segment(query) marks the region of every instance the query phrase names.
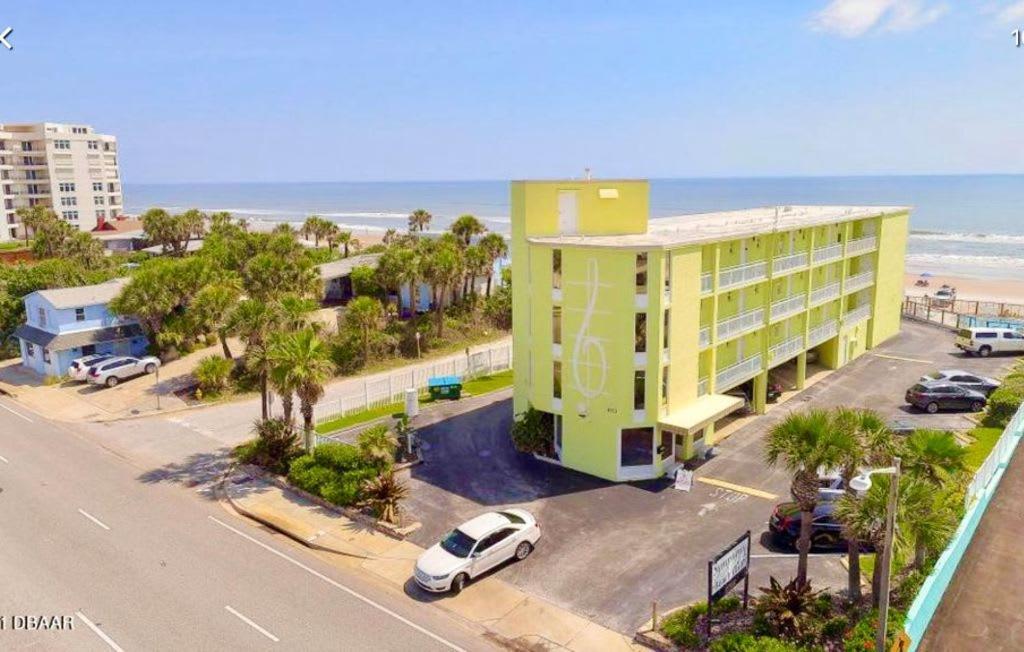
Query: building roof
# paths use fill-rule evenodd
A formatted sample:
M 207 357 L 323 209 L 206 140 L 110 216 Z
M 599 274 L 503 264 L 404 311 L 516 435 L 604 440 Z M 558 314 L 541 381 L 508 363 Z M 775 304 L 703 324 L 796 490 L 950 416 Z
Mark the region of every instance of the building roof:
M 24 323 L 16 329 L 13 336 L 52 351 L 59 351 L 77 348 L 88 345 L 137 337 L 144 335 L 141 327 L 137 322 L 110 327 L 85 330 L 61 334 L 52 333 Z
M 34 292 L 58 309 L 76 308 L 91 305 L 106 304 L 116 297 L 128 282 L 128 278 L 119 278 L 100 284 L 66 288 L 42 290 Z
M 705 394 L 680 409 L 669 414 L 658 421 L 660 426 L 688 433 L 694 433 L 710 423 L 742 407 L 744 402 L 741 398 L 729 395 L 719 394 Z
M 185 249 L 185 253 L 193 253 L 197 252 L 202 248 L 204 241 L 201 239 L 190 239 L 186 245 Z M 162 245 L 154 245 L 141 249 L 141 251 L 152 254 L 159 255 L 165 253 Z
M 359 266 L 376 267 L 379 258 L 381 254 L 364 254 L 338 260 L 322 264 L 317 266 L 321 279 L 325 281 L 350 275 L 355 267 Z
M 142 219 L 109 219 L 104 221 L 93 229 L 93 233 L 101 234 L 127 233 L 142 232 L 144 229 Z
M 911 207 L 903 206 L 779 206 L 695 214 L 687 214 L 649 220 L 647 233 L 596 236 L 578 235 L 538 236 L 528 238 L 530 242 L 537 244 L 617 248 L 651 248 L 672 247 L 720 241 L 792 230 L 908 211 Z

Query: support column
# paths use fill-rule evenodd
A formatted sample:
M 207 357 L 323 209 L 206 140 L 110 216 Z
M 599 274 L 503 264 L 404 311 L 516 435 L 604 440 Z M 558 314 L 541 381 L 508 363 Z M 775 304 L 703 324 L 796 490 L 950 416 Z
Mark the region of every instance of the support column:
M 796 390 L 804 390 L 806 383 L 807 359 L 807 352 L 805 351 L 799 354 L 796 359 L 797 364 L 796 383 Z
M 768 371 L 766 370 L 755 376 L 753 384 L 753 406 L 756 414 L 764 414 L 766 410 L 767 400 Z
M 712 315 L 710 325 L 709 370 L 707 390 L 707 394 L 713 394 L 717 392 L 716 380 L 717 372 L 717 352 L 718 340 L 717 333 L 718 327 L 719 275 L 721 260 L 721 243 L 715 243 L 714 256 L 712 275 Z
M 715 434 L 715 428 L 716 426 L 715 421 L 707 424 L 704 428 L 704 440 L 705 446 L 710 447 L 716 443 Z

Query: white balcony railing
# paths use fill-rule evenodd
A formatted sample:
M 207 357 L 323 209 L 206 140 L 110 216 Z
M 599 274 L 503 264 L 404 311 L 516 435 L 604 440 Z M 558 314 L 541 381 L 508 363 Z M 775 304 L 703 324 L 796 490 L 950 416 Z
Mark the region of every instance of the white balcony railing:
M 867 319 L 871 316 L 871 307 L 870 303 L 865 305 L 859 306 L 847 312 L 844 318 L 846 325 L 850 325 L 861 321 Z
M 701 278 L 701 294 L 710 294 L 713 289 L 713 282 L 711 273 L 702 273 Z
M 761 372 L 763 368 L 761 354 L 756 354 L 744 360 L 723 369 L 716 374 L 716 392 L 723 392 L 747 380 Z
M 775 258 L 772 262 L 773 275 L 777 275 L 807 266 L 808 262 L 808 255 L 805 251 L 798 253 Z
M 877 247 L 877 238 L 874 236 L 867 236 L 858 239 L 852 240 L 848 242 L 846 252 L 847 256 L 853 256 L 858 255 L 872 251 Z
M 806 304 L 806 295 L 802 294 L 774 302 L 771 306 L 770 320 L 773 322 L 803 311 Z
M 813 253 L 813 264 L 819 264 L 824 263 L 840 259 L 843 255 L 843 250 L 841 244 L 832 245 L 815 249 Z
M 873 271 L 867 271 L 848 277 L 846 280 L 844 288 L 846 293 L 854 292 L 869 287 L 874 284 L 874 275 Z
M 698 397 L 704 395 L 708 393 L 708 377 L 700 378 L 698 382 L 697 393 Z
M 767 264 L 763 261 L 752 263 L 732 267 L 720 270 L 719 275 L 719 290 L 727 289 L 748 283 L 766 279 L 767 277 Z
M 699 348 L 702 349 L 706 348 L 710 346 L 711 336 L 710 327 L 704 327 L 699 330 Z
M 808 348 L 815 346 L 837 335 L 838 331 L 838 322 L 834 319 L 811 328 L 809 332 L 807 344 Z
M 773 365 L 779 362 L 787 360 L 803 351 L 804 341 L 803 335 L 797 335 L 769 348 L 769 364 Z
M 812 306 L 833 299 L 838 298 L 840 294 L 840 283 L 833 283 L 814 290 L 811 293 L 810 302 Z
M 764 310 L 760 308 L 745 312 L 733 317 L 720 321 L 717 327 L 717 336 L 719 341 L 728 339 L 739 335 L 745 332 L 759 328 L 764 325 Z

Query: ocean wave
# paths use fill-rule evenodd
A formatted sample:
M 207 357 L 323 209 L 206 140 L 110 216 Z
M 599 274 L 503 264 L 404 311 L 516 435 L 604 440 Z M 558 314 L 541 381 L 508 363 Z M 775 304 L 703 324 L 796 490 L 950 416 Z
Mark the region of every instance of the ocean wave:
M 1024 269 L 1024 258 L 1020 258 L 1008 256 L 987 256 L 952 254 L 933 254 L 913 253 L 906 256 L 906 262 L 911 265 L 933 267 L 991 267 L 995 268 L 1002 267 L 1008 267 Z
M 998 244 L 1024 244 L 1024 235 L 995 234 L 983 233 L 954 233 L 923 231 L 910 231 L 910 238 L 914 240 L 981 243 Z

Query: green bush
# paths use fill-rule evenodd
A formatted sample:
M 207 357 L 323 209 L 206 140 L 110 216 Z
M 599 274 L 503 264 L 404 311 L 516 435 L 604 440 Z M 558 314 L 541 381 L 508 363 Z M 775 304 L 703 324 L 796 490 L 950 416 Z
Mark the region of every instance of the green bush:
M 203 358 L 199 361 L 193 373 L 197 380 L 200 388 L 204 394 L 218 393 L 227 387 L 229 377 L 234 367 L 233 361 L 216 355 L 211 355 Z
M 332 503 L 343 506 L 347 506 L 354 505 L 360 498 L 360 481 L 342 476 L 333 479 L 322 487 L 322 497 Z
M 366 464 L 358 448 L 345 444 L 330 442 L 319 445 L 314 449 L 313 456 L 316 464 L 331 468 L 339 473 L 360 468 Z
M 343 506 L 353 506 L 363 499 L 363 487 L 367 481 L 377 477 L 378 473 L 377 469 L 367 463 L 356 448 L 344 444 L 328 443 L 317 447 L 312 455 L 303 455 L 297 458 L 291 463 L 288 478 L 291 483 L 332 503 Z
M 515 447 L 521 452 L 528 453 L 535 453 L 551 457 L 554 453 L 554 424 L 552 415 L 535 409 L 531 405 L 526 412 L 518 416 L 513 422 L 510 433 Z
M 1018 388 L 1017 382 L 1005 384 L 993 392 L 988 399 L 988 406 L 986 414 L 983 420 L 984 425 L 990 427 L 1004 428 L 1020 406 L 1024 398 L 1024 390 Z
M 694 630 L 695 621 L 699 614 L 694 613 L 693 608 L 683 608 L 667 616 L 660 624 L 661 633 L 678 645 L 685 647 L 696 647 L 700 645 L 700 639 Z
M 920 570 L 913 570 L 901 579 L 891 594 L 892 605 L 896 608 L 907 610 L 921 588 L 927 576 L 927 572 Z
M 848 619 L 844 616 L 838 615 L 827 620 L 822 627 L 822 637 L 826 639 L 836 640 L 842 637 L 849 628 L 850 624 Z
M 253 429 L 256 438 L 242 444 L 235 449 L 234 454 L 240 461 L 257 465 L 273 473 L 280 475 L 287 473 L 292 460 L 302 454 L 299 444 L 299 436 L 293 423 L 280 418 L 257 421 Z
M 874 650 L 876 632 L 878 625 L 878 610 L 872 610 L 859 621 L 854 626 L 845 636 L 844 643 L 846 650 Z M 899 610 L 891 608 L 888 615 L 887 626 L 887 635 L 886 650 L 890 649 L 898 632 L 902 630 L 905 619 L 905 614 Z
M 291 463 L 288 476 L 289 481 L 300 488 L 314 494 L 320 495 L 322 487 L 336 479 L 339 474 L 333 469 L 318 465 L 312 456 L 304 455 L 297 458 Z
M 763 636 L 756 636 L 740 633 L 732 633 L 721 637 L 713 641 L 708 648 L 709 652 L 798 652 L 801 648 L 781 640 Z

